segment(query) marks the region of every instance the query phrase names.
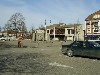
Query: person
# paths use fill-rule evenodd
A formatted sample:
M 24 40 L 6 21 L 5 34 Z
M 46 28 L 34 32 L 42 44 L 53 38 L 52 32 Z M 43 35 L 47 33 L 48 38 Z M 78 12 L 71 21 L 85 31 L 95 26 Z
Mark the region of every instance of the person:
M 19 35 L 18 38 L 18 47 L 21 48 L 22 46 L 22 41 L 23 39 L 21 35 Z

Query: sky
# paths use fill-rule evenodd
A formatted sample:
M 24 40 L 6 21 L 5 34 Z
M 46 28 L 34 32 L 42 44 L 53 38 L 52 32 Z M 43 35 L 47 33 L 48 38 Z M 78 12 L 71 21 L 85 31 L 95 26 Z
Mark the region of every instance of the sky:
M 50 25 L 50 21 L 51 19 L 51 24 L 57 24 L 61 22 L 68 24 L 80 23 L 84 25 L 85 23 L 85 18 L 89 15 L 99 10 L 100 10 L 100 0 L 0 0 L 0 26 L 3 27 L 4 27 L 7 22 L 10 18 L 11 16 L 17 12 L 22 13 L 22 14 L 25 18 L 25 23 L 28 30 L 32 29 L 33 28 L 35 29 L 40 27 L 41 25 L 44 26 L 45 24 L 45 18 L 46 20 L 46 24 L 47 26 Z

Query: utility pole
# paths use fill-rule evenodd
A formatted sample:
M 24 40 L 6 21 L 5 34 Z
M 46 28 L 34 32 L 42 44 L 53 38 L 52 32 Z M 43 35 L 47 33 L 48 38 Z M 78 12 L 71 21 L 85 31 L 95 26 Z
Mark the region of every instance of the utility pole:
M 79 34 L 77 29 L 79 28 L 77 27 L 79 24 L 79 19 L 78 17 L 77 24 L 75 26 L 75 41 L 78 41 L 79 39 Z
M 75 40 L 73 41 L 77 41 L 77 26 L 78 25 L 74 24 L 74 36 Z
M 55 25 L 54 27 L 54 41 L 55 39 Z
M 46 18 L 45 20 L 45 39 L 47 42 L 47 36 L 46 25 Z

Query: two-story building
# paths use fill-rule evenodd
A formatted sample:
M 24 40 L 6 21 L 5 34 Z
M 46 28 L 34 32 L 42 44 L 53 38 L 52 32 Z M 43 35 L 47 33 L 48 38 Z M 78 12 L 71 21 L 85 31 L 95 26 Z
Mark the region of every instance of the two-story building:
M 84 40 L 84 36 L 83 25 L 79 24 L 72 24 L 70 25 L 66 25 L 65 28 L 65 40 L 69 40 L 73 41 L 78 40 L 79 41 Z
M 55 24 L 41 28 L 40 29 L 40 30 L 44 30 L 45 34 L 44 40 L 45 38 L 46 41 L 53 40 L 62 40 L 67 41 L 68 40 L 72 41 L 79 40 L 84 40 L 84 34 L 83 29 L 83 25 L 79 24 L 71 24 L 67 25 L 63 23 L 58 23 L 60 24 Z

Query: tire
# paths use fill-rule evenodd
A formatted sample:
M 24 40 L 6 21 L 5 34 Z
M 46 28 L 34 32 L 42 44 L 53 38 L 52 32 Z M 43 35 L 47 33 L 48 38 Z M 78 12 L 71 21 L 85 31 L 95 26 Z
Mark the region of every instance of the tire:
M 73 51 L 72 50 L 68 50 L 67 53 L 68 56 L 71 57 L 73 56 Z

